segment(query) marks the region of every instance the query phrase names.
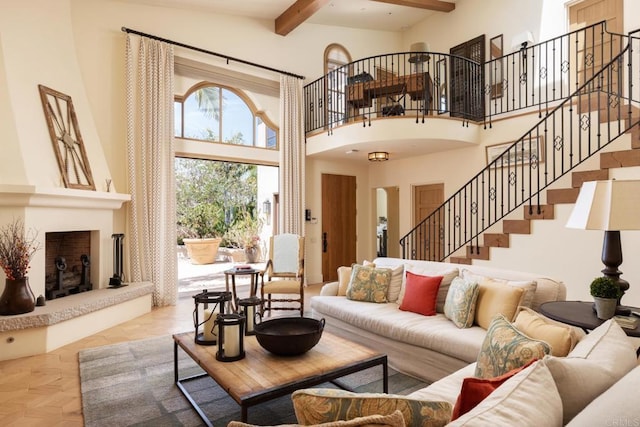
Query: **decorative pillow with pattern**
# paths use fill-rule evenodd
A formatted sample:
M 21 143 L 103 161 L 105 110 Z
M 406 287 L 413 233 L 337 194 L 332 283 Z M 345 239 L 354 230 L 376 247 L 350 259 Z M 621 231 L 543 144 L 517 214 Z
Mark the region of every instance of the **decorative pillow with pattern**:
M 401 411 L 396 411 L 389 415 L 377 415 L 377 414 L 364 417 L 360 417 L 346 421 L 341 420 L 327 423 L 317 424 L 317 427 L 390 427 L 406 427 Z M 231 421 L 226 427 L 260 427 L 262 426 L 235 421 Z M 305 424 L 283 424 L 275 427 L 301 427 Z
M 481 378 L 490 378 L 499 376 L 527 364 L 533 359 L 542 359 L 551 352 L 551 348 L 546 342 L 529 338 L 517 329 L 502 315 L 498 313 L 489 326 L 478 357 L 474 376 Z
M 391 279 L 391 271 L 386 268 L 382 268 L 366 267 L 361 265 L 353 264 L 350 282 L 346 292 L 346 297 L 352 300 L 379 303 L 388 303 L 387 296 L 388 287 Z
M 353 265 L 358 265 L 354 263 L 350 266 L 342 266 L 337 269 L 338 277 L 338 296 L 346 296 L 346 292 L 350 282 L 352 270 Z M 362 264 L 363 266 L 376 267 L 375 263 L 364 260 Z
M 450 419 L 453 406 L 448 402 L 437 402 L 412 399 L 402 395 L 374 393 L 356 393 L 334 389 L 313 388 L 295 391 L 291 397 L 298 422 L 305 425 L 312 425 L 341 420 L 349 420 L 354 418 L 376 414 L 386 415 L 400 409 L 407 426 L 414 426 L 433 427 L 446 425 Z
M 476 303 L 479 291 L 479 287 L 478 282 L 466 280 L 460 277 L 457 277 L 453 279 L 448 291 L 444 306 L 444 315 L 449 319 L 459 328 L 470 328 L 474 323 Z

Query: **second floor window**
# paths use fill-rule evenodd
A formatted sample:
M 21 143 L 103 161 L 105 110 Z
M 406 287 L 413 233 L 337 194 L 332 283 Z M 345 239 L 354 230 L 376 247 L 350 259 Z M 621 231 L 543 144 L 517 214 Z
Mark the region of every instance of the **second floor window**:
M 258 113 L 250 100 L 234 89 L 208 84 L 201 84 L 189 90 L 184 97 L 176 97 L 175 104 L 175 136 L 181 138 L 258 147 L 272 149 L 277 149 L 277 128 L 262 114 Z

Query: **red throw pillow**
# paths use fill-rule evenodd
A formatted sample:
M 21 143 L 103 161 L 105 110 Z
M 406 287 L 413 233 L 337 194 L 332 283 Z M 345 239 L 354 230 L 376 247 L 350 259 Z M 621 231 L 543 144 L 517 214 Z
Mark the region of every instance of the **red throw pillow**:
M 474 377 L 464 378 L 461 389 L 461 393 L 458 397 L 453 410 L 451 422 L 473 409 L 496 389 L 510 378 L 525 369 L 539 359 L 533 359 L 523 366 L 512 370 L 500 376 L 492 378 L 478 378 Z
M 405 293 L 399 309 L 404 311 L 408 311 L 429 316 L 436 315 L 436 305 L 437 295 L 443 276 L 422 276 L 406 271 Z

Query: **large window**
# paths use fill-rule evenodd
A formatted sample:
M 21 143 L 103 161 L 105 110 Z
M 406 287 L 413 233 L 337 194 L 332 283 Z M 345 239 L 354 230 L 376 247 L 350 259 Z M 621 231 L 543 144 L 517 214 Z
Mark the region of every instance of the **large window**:
M 352 61 L 347 50 L 343 47 L 337 44 L 331 44 L 325 50 L 325 74 L 327 77 L 327 100 L 328 104 L 327 109 L 327 123 L 342 124 L 344 121 L 346 105 L 345 88 L 347 84 L 347 67 L 343 67 Z
M 208 84 L 199 84 L 189 90 L 184 97 L 176 97 L 175 104 L 175 136 L 181 138 L 249 146 L 273 149 L 277 149 L 277 128 L 262 114 L 257 112 L 255 106 L 245 95 L 238 91 L 230 88 Z

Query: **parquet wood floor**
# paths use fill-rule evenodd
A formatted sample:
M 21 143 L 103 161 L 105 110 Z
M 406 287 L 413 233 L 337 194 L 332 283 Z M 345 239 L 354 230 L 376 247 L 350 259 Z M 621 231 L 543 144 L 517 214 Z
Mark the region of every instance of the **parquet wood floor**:
M 193 330 L 192 315 L 194 305 L 192 297 L 187 296 L 179 299 L 177 306 L 157 308 L 145 315 L 93 335 L 45 354 L 6 361 L 0 361 L 0 426 L 9 427 L 82 427 L 84 423 L 82 413 L 78 356 L 79 351 L 83 349 L 165 335 Z M 321 285 L 310 285 L 305 290 L 305 300 L 318 293 Z

